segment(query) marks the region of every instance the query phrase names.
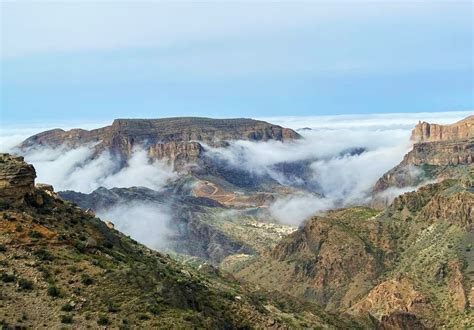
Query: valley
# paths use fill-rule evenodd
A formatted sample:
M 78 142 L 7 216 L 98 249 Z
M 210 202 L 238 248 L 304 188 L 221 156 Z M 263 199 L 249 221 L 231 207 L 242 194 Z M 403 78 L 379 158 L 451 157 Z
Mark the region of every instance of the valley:
M 56 192 L 48 185 L 34 184 L 35 170 L 21 158 L 4 154 L 0 163 L 0 197 L 2 201 L 2 276 L 8 279 L 0 308 L 5 324 L 38 322 L 41 314 L 49 315 L 44 324 L 55 326 L 72 322 L 93 325 L 103 321 L 114 326 L 120 324 L 164 327 L 171 324 L 182 326 L 276 328 L 304 327 L 398 329 L 467 328 L 474 323 L 472 311 L 474 286 L 474 234 L 472 224 L 474 216 L 474 116 L 451 125 L 417 124 L 412 134 L 413 145 L 402 161 L 364 189 L 334 184 L 323 170 L 326 163 L 356 161 L 380 151 L 364 147 L 342 147 L 331 155 L 321 153 L 300 157 L 300 150 L 307 150 L 315 141 L 310 130 L 298 131 L 264 122 L 247 119 L 176 118 L 151 120 L 114 120 L 113 125 L 93 130 L 51 130 L 28 138 L 15 150 L 27 159 L 32 152 L 62 148 L 68 152 L 88 147 L 87 157 L 73 166 L 71 171 L 83 171 L 102 167 L 104 155 L 114 163 L 111 176 L 128 183 L 139 177 L 148 184 L 155 174 L 149 168 L 171 169 L 162 184 L 101 187 L 87 191 L 64 190 Z M 94 277 L 94 284 L 103 288 L 100 295 L 79 280 L 85 275 Z M 31 281 L 31 286 L 42 292 L 35 296 L 27 289 L 21 289 L 20 278 Z M 134 164 L 137 151 L 146 156 L 146 164 Z M 53 310 L 37 310 L 33 306 L 46 303 L 54 304 Z M 22 305 L 29 311 L 27 318 L 21 321 Z M 59 306 L 69 301 L 73 306 L 67 311 Z M 51 286 L 59 290 L 57 296 L 50 296 Z M 6 305 L 15 307 L 8 313 Z M 73 271 L 76 262 L 81 266 Z

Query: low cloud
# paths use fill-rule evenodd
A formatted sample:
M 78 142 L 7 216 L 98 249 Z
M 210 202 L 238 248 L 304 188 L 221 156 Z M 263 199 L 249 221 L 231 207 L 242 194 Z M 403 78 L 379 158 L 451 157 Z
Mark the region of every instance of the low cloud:
M 223 161 L 229 166 L 245 170 L 252 174 L 269 176 L 283 184 L 301 187 L 301 181 L 309 181 L 309 185 L 303 186 L 307 191 L 276 199 L 269 208 L 272 217 L 284 224 L 297 225 L 316 213 L 324 212 L 331 208 L 368 203 L 371 196 L 371 190 L 377 179 L 400 162 L 411 146 L 409 139 L 411 130 L 419 120 L 442 123 L 451 123 L 468 116 L 466 112 L 447 113 L 393 114 L 354 116 L 283 117 L 269 119 L 270 122 L 293 128 L 307 127 L 312 129 L 299 131 L 303 138 L 290 143 L 272 142 L 231 141 L 227 148 L 213 148 L 206 146 L 207 155 Z M 53 184 L 57 190 L 72 190 L 88 193 L 101 186 L 108 188 L 117 187 L 144 186 L 158 191 L 169 181 L 177 177 L 170 166 L 164 162 L 149 160 L 144 150 L 136 149 L 125 167 L 119 167 L 116 159 L 107 151 L 95 157 L 93 146 L 84 146 L 73 150 L 62 148 L 52 149 L 48 148 L 30 149 L 24 153 L 26 160 L 35 166 L 38 176 L 37 181 Z M 171 231 L 164 225 L 171 218 L 168 207 L 138 203 L 103 211 L 100 214 L 116 223 L 117 228 L 152 247 L 158 246 Z M 38 127 L 2 129 L 0 136 L 3 151 L 15 151 L 14 146 L 30 135 L 42 130 Z M 392 200 L 398 194 L 417 188 L 410 187 L 402 189 L 390 189 L 382 193 L 381 198 Z M 303 167 L 295 167 L 296 175 L 282 170 L 277 164 L 303 162 Z M 88 128 L 100 126 L 89 124 Z M 410 174 L 419 175 L 415 170 Z
M 333 199 L 323 198 L 310 194 L 299 194 L 297 195 L 293 195 L 278 199 L 270 205 L 269 210 L 270 213 L 279 223 L 289 225 L 298 225 L 308 219 L 312 216 L 328 210 L 335 207 Z
M 72 190 L 80 192 L 89 193 L 101 186 L 106 188 L 121 187 L 141 186 L 156 190 L 160 189 L 170 180 L 177 177 L 171 166 L 161 161 L 150 161 L 145 151 L 140 149 L 135 149 L 127 163 L 124 167 L 119 167 L 118 161 L 107 151 L 102 152 L 98 157 L 93 157 L 94 151 L 93 146 L 84 146 L 75 149 L 57 148 L 37 148 L 28 150 L 24 153 L 26 161 L 34 164 L 37 174 L 37 182 L 43 182 L 52 184 L 56 190 Z
M 169 247 L 171 238 L 173 232 L 170 227 L 171 218 L 171 212 L 167 206 L 156 204 L 139 202 L 115 206 L 106 210 L 98 210 L 97 215 L 105 221 L 109 220 L 114 223 L 116 229 L 151 248 L 159 250 L 163 250 Z

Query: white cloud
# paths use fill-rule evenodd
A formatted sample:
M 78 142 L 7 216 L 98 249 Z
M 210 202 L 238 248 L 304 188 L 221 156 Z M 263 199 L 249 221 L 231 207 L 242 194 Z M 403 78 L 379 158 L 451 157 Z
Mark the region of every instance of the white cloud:
M 294 224 L 298 223 L 316 212 L 322 212 L 332 207 L 348 206 L 368 202 L 372 188 L 378 178 L 401 161 L 404 155 L 410 148 L 409 138 L 411 129 L 420 120 L 442 123 L 452 123 L 465 117 L 473 112 L 450 112 L 442 113 L 397 114 L 306 117 L 288 117 L 272 118 L 271 122 L 295 128 L 310 127 L 314 129 L 300 132 L 305 138 L 288 144 L 275 141 L 262 142 L 234 141 L 226 148 L 207 148 L 208 155 L 227 161 L 229 165 L 261 175 L 269 175 L 283 184 L 301 183 L 277 169 L 274 165 L 284 162 L 308 161 L 309 179 L 317 193 L 321 193 L 324 197 L 319 197 L 311 193 L 293 195 L 278 199 L 270 206 L 270 213 L 281 222 Z M 125 168 L 119 169 L 115 160 L 107 151 L 92 159 L 94 150 L 90 145 L 71 150 L 39 148 L 26 151 L 26 160 L 34 164 L 38 177 L 37 181 L 53 184 L 57 190 L 74 190 L 88 193 L 100 186 L 115 187 L 143 186 L 153 189 L 158 189 L 177 176 L 168 165 L 162 162 L 150 162 L 143 150 L 136 150 Z M 13 140 L 39 128 L 11 127 L 1 132 L 0 141 Z M 386 192 L 383 198 L 391 198 L 400 191 L 392 189 Z M 360 154 L 343 153 L 354 148 L 363 148 L 364 152 Z M 7 147 L 2 143 L 2 151 L 11 150 L 11 145 Z M 89 127 L 98 127 L 91 123 Z
M 433 112 L 413 113 L 360 114 L 350 115 L 338 115 L 316 116 L 295 116 L 273 117 L 264 117 L 259 119 L 267 121 L 276 124 L 295 129 L 303 128 L 328 129 L 361 129 L 366 130 L 389 129 L 399 128 L 402 129 L 411 129 L 420 121 L 426 121 L 431 123 L 446 124 L 453 123 L 466 117 L 473 114 L 474 110 L 470 111 Z
M 89 193 L 101 186 L 108 188 L 121 187 L 141 186 L 157 190 L 161 189 L 169 180 L 173 179 L 176 175 L 171 166 L 161 161 L 150 162 L 145 151 L 136 148 L 124 168 L 120 168 L 116 159 L 108 152 L 104 151 L 97 157 L 93 159 L 94 150 L 93 146 L 85 146 L 74 149 L 56 148 L 38 148 L 27 150 L 24 154 L 26 161 L 34 164 L 37 174 L 37 181 L 52 184 L 57 191 L 70 190 Z
M 328 198 L 323 198 L 309 194 L 297 194 L 278 199 L 270 205 L 269 210 L 270 214 L 280 223 L 288 225 L 298 225 L 316 214 L 319 214 L 335 207 L 335 204 L 333 200 Z
M 160 250 L 166 249 L 170 243 L 170 236 L 174 233 L 170 228 L 171 212 L 167 206 L 155 204 L 134 202 L 123 205 L 118 205 L 106 210 L 98 210 L 97 215 L 104 221 L 111 220 L 114 224 L 116 229 L 130 236 L 134 239 L 152 248 Z

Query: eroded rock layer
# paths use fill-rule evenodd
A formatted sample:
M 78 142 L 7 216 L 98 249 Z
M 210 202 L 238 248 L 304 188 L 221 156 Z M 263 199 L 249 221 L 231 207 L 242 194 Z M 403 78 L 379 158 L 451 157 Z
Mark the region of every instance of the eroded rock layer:
M 92 130 L 75 129 L 67 131 L 56 129 L 40 133 L 29 138 L 22 143 L 20 147 L 24 149 L 32 147 L 45 146 L 53 147 L 65 146 L 71 148 L 95 144 L 96 152 L 109 151 L 126 161 L 136 146 L 145 150 L 152 159 L 165 159 L 175 163 L 177 168 L 187 163 L 196 161 L 200 156 L 203 150 L 203 144 L 214 147 L 225 146 L 228 141 L 235 140 L 265 141 L 269 140 L 286 141 L 300 138 L 300 135 L 293 130 L 261 121 L 249 119 L 217 119 L 190 117 L 178 117 L 176 118 L 152 119 L 117 119 L 109 126 Z
M 466 175 L 474 167 L 474 116 L 471 116 L 452 125 L 445 125 L 429 124 L 425 122 L 418 124 L 412 132 L 412 139 L 415 143 L 412 150 L 406 154 L 402 162 L 398 165 L 383 175 L 377 182 L 374 187 L 374 195 L 376 199 L 378 194 L 390 188 L 396 188 L 415 187 L 423 183 L 430 181 L 437 181 L 448 178 L 458 178 Z

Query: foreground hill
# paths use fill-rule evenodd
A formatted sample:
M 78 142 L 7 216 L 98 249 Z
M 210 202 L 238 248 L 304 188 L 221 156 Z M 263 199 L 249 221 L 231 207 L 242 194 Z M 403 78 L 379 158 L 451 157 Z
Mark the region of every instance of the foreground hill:
M 474 252 L 472 246 L 474 239 L 473 221 L 474 217 L 474 168 L 467 175 L 457 180 L 452 179 L 422 187 L 417 191 L 401 195 L 384 211 L 361 207 L 330 211 L 324 216 L 313 217 L 300 229 L 284 238 L 266 255 L 228 264 L 228 269 L 234 271 L 236 276 L 267 288 L 273 288 L 322 305 L 328 310 L 348 313 L 374 321 L 374 325 L 392 329 L 431 328 L 435 327 L 462 328 L 474 324 L 472 309 L 474 302 Z
M 414 187 L 424 182 L 435 180 L 441 180 L 447 178 L 454 178 L 460 176 L 465 175 L 474 164 L 474 116 L 470 116 L 456 123 L 449 125 L 430 124 L 425 122 L 421 122 L 413 129 L 411 139 L 415 142 L 411 151 L 406 155 L 401 163 L 382 176 L 375 185 L 374 190 L 374 195 L 379 194 L 390 188 L 397 188 Z
M 49 185 L 34 185 L 35 172 L 33 167 L 25 163 L 22 158 L 0 154 L 0 278 L 2 285 L 0 296 L 0 321 L 3 328 L 32 327 L 58 328 L 67 326 L 86 327 L 109 326 L 115 328 L 145 327 L 176 328 L 204 327 L 209 328 L 240 328 L 244 327 L 264 328 L 315 327 L 348 328 L 358 326 L 347 318 L 345 322 L 337 316 L 323 312 L 314 306 L 280 294 L 263 292 L 241 285 L 212 267 L 202 267 L 200 271 L 180 264 L 166 256 L 151 250 L 116 231 L 89 212 L 84 212 L 74 204 L 60 199 Z

